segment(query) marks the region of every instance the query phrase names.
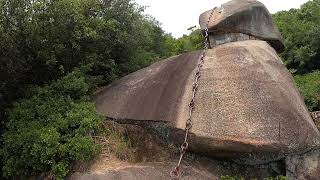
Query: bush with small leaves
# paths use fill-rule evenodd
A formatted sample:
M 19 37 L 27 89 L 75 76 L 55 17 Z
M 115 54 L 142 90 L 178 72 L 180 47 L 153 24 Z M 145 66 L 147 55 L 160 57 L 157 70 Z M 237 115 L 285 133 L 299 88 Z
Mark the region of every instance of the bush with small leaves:
M 271 177 L 265 178 L 262 180 L 288 180 L 288 178 L 284 176 L 275 176 L 277 177 Z
M 42 172 L 50 172 L 58 179 L 64 178 L 68 173 L 71 166 L 74 161 L 86 161 L 92 158 L 98 152 L 99 148 L 88 135 L 98 129 L 102 119 L 96 112 L 94 104 L 86 100 L 85 96 L 89 88 L 89 86 L 84 78 L 78 70 L 47 86 L 35 88 L 32 96 L 15 104 L 9 115 L 9 121 L 7 124 L 7 130 L 4 135 L 4 145 L 2 154 L 4 161 L 4 165 L 3 169 L 5 176 L 10 177 L 18 175 L 30 175 Z
M 245 178 L 241 176 L 231 176 L 227 175 L 225 176 L 221 176 L 220 180 L 245 180 Z M 263 178 L 263 180 L 287 180 L 287 177 L 283 176 L 277 176 L 275 177 L 271 177 Z M 256 180 L 256 178 L 252 179 L 250 180 Z
M 225 176 L 221 176 L 220 180 L 221 179 L 222 180 L 246 180 L 241 176 L 231 176 L 227 175 Z

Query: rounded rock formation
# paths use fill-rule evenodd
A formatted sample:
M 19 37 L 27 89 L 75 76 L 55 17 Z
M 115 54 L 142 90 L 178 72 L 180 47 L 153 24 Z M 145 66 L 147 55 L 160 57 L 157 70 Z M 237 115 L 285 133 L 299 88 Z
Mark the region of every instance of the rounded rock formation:
M 207 52 L 201 74 L 198 91 L 195 100 L 195 108 L 192 119 L 193 125 L 190 136 L 190 149 L 195 152 L 215 157 L 230 158 L 246 164 L 260 164 L 280 159 L 293 154 L 300 154 L 319 146 L 320 135 L 296 87 L 293 79 L 274 49 L 279 51 L 282 44 L 280 34 L 273 22 L 269 13 L 262 3 L 250 0 L 233 0 L 214 10 L 213 18 L 209 25 L 211 48 Z M 192 91 L 195 69 L 199 60 L 200 52 L 196 51 L 164 60 L 129 75 L 115 82 L 96 94 L 94 98 L 98 111 L 109 117 L 119 119 L 129 119 L 151 123 L 156 120 L 168 123 L 173 129 L 178 141 L 183 138 L 183 132 L 189 111 L 188 105 L 192 97 Z M 203 23 L 208 17 L 208 11 L 200 16 L 200 27 L 204 27 Z
M 292 77 L 275 52 L 266 42 L 257 40 L 250 40 L 224 44 L 209 50 L 203 68 L 199 84 L 199 89 L 196 96 L 193 120 L 193 127 L 191 131 L 190 146 L 192 151 L 210 156 L 237 159 L 241 160 L 246 159 L 244 163 L 255 164 L 263 163 L 283 158 L 288 154 L 306 151 L 319 144 L 319 133 L 295 85 Z M 183 130 L 188 114 L 188 102 L 190 101 L 194 70 L 198 61 L 199 51 L 170 58 L 152 65 L 146 68 L 131 74 L 110 85 L 95 95 L 95 100 L 98 111 L 106 116 L 118 119 L 126 119 L 151 121 L 161 121 L 169 123 L 174 128 Z
M 239 33 L 251 36 L 257 39 L 263 40 L 268 42 L 271 46 L 279 52 L 283 51 L 284 47 L 282 40 L 281 35 L 278 29 L 272 20 L 272 17 L 267 9 L 261 2 L 254 0 L 233 0 L 224 4 L 219 8 L 215 8 L 213 11 L 213 15 L 208 25 L 210 35 L 218 37 L 225 34 Z M 207 22 L 212 10 L 209 10 L 200 15 L 200 19 L 199 20 L 201 29 L 205 29 Z

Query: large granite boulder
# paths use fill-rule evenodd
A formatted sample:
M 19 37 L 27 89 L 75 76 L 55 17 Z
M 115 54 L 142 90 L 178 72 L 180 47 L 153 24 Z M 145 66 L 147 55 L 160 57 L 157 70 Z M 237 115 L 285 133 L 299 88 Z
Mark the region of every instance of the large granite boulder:
M 192 148 L 203 153 L 214 153 L 218 155 L 235 157 L 245 159 L 247 163 L 263 163 L 272 159 L 279 159 L 291 153 L 301 152 L 319 144 L 319 133 L 295 85 L 292 77 L 274 50 L 265 41 L 249 40 L 225 44 L 208 51 L 208 57 L 204 66 L 199 87 L 198 93 L 196 97 L 197 107 L 194 112 L 193 120 L 194 124 L 192 131 L 194 139 Z M 211 136 L 210 140 L 206 139 Z
M 255 40 L 250 40 L 224 44 L 209 50 L 205 62 L 196 97 L 191 140 L 191 150 L 198 153 L 202 153 L 210 156 L 235 158 L 241 160 L 246 160 L 241 162 L 253 164 L 276 160 L 284 157 L 288 154 L 305 151 L 319 144 L 319 133 L 295 85 L 291 75 L 282 63 L 273 48 L 263 41 Z M 96 94 L 94 98 L 99 112 L 109 117 L 120 119 L 126 119 L 167 122 L 174 128 L 183 130 L 188 114 L 188 104 L 191 98 L 191 92 L 195 68 L 199 57 L 199 52 L 192 52 L 164 60 L 129 75 L 110 85 Z
M 281 39 L 281 35 L 278 29 L 272 21 L 272 17 L 264 5 L 258 1 L 252 0 L 233 0 L 224 4 L 219 8 L 214 9 L 212 18 L 208 25 L 208 28 L 211 36 L 214 36 L 214 38 L 220 38 L 219 36 L 231 33 L 239 33 L 248 35 L 258 39 L 265 40 L 280 53 L 284 47 Z M 212 10 L 209 10 L 200 15 L 200 27 L 205 30 L 207 22 Z
M 264 5 L 256 1 L 248 0 L 234 0 L 223 5 L 220 9 L 215 9 L 212 20 L 209 24 L 211 48 L 207 52 L 195 100 L 195 108 L 192 119 L 193 123 L 190 138 L 190 150 L 210 156 L 228 158 L 247 164 L 260 164 L 280 159 L 293 154 L 300 154 L 319 145 L 320 135 L 296 87 L 292 77 L 278 56 L 275 50 L 280 50 L 282 45 L 279 32 L 273 23 L 270 15 Z M 94 99 L 99 112 L 109 117 L 119 119 L 129 119 L 151 123 L 155 121 L 167 122 L 173 129 L 178 141 L 183 137 L 183 132 L 189 112 L 188 106 L 192 96 L 192 89 L 195 69 L 199 60 L 200 50 L 190 53 L 184 54 L 161 61 L 125 77 L 96 93 Z M 203 29 L 203 23 L 208 17 L 208 11 L 200 16 L 200 23 Z

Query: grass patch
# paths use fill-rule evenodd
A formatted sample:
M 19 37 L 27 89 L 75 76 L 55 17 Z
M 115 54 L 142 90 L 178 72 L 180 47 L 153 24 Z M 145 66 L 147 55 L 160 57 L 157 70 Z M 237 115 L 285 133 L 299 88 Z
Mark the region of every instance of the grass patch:
M 131 162 L 134 161 L 134 149 L 131 143 L 130 139 L 126 138 L 123 133 L 123 129 L 117 124 L 111 123 L 104 123 L 101 130 L 96 137 L 94 135 L 95 143 L 101 145 L 101 155 L 104 156 L 109 156 L 110 154 L 114 154 L 118 159 Z
M 152 131 L 146 127 L 140 126 L 141 125 L 120 124 L 107 120 L 103 125 L 103 129 L 99 134 L 99 135 L 94 137 L 96 144 L 100 144 L 102 147 L 102 156 L 108 156 L 113 155 L 117 158 L 121 160 L 133 163 L 141 162 L 160 161 L 166 159 L 170 156 L 170 150 L 169 145 L 165 142 Z

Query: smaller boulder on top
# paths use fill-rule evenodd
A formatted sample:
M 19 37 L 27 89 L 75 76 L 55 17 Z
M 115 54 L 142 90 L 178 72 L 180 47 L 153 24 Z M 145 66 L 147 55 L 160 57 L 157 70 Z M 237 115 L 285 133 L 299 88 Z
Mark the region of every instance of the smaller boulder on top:
M 210 43 L 211 47 L 230 42 L 245 40 L 253 40 L 257 39 L 261 40 L 266 41 L 278 52 L 282 52 L 284 48 L 281 35 L 278 29 L 272 20 L 272 16 L 270 14 L 268 10 L 261 2 L 253 0 L 234 0 L 228 2 L 224 4 L 219 8 L 215 8 L 213 11 L 213 16 L 208 24 L 209 34 Z M 201 14 L 199 21 L 201 29 L 205 29 L 207 24 L 208 19 L 212 11 L 212 9 Z

